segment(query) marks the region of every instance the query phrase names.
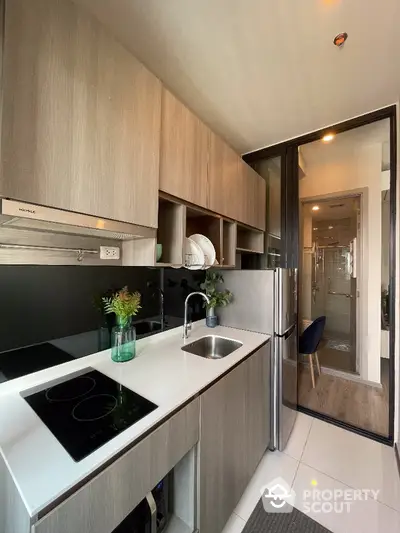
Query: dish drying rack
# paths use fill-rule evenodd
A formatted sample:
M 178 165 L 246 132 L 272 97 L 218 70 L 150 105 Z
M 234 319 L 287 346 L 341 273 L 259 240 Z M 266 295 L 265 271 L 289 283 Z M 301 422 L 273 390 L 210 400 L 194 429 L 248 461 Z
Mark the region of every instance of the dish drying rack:
M 198 256 L 195 254 L 185 254 L 185 262 L 183 266 L 186 268 L 194 268 L 203 269 L 210 268 L 210 266 L 204 266 L 208 263 L 208 259 L 209 259 L 207 255 L 204 256 L 205 260 L 204 263 L 200 263 Z M 216 260 L 213 266 L 217 266 L 219 264 L 217 260 Z

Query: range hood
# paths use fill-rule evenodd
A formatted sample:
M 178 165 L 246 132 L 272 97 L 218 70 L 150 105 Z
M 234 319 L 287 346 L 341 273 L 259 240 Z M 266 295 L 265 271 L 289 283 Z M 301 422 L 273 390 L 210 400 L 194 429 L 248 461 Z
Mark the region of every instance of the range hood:
M 59 234 L 96 237 L 122 241 L 145 238 L 154 237 L 156 233 L 155 229 L 128 223 L 98 218 L 94 216 L 81 214 L 69 211 L 36 205 L 8 199 L 0 199 L 0 228 L 11 228 L 25 230 L 29 230 Z

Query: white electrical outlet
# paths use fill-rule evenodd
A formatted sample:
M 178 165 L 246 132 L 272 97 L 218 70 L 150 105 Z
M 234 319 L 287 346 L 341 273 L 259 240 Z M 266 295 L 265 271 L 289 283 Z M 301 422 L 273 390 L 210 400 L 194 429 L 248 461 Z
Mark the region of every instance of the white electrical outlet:
M 118 247 L 100 246 L 100 259 L 105 260 L 116 260 L 120 259 L 120 248 Z

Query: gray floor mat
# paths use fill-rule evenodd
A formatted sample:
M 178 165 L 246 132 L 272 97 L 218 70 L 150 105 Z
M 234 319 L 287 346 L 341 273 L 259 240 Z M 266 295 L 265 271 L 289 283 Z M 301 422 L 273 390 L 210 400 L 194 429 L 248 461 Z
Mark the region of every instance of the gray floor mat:
M 312 519 L 295 508 L 291 513 L 266 513 L 260 500 L 249 519 L 242 533 L 332 533 Z

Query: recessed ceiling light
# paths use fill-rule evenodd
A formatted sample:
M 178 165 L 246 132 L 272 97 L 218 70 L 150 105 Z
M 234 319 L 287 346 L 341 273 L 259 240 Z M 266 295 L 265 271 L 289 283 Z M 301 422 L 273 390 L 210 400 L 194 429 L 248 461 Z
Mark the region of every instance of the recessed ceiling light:
M 312 211 L 318 211 L 320 209 L 318 205 L 314 205 L 312 208 Z
M 329 133 L 329 134 L 324 135 L 322 139 L 322 141 L 326 143 L 330 142 L 334 139 L 335 135 L 333 133 Z
M 340 48 L 344 44 L 348 37 L 348 34 L 345 32 L 341 32 L 343 33 L 340 33 L 335 36 L 333 41 L 334 45 Z
M 333 226 L 328 226 L 329 231 L 330 230 L 333 229 Z

